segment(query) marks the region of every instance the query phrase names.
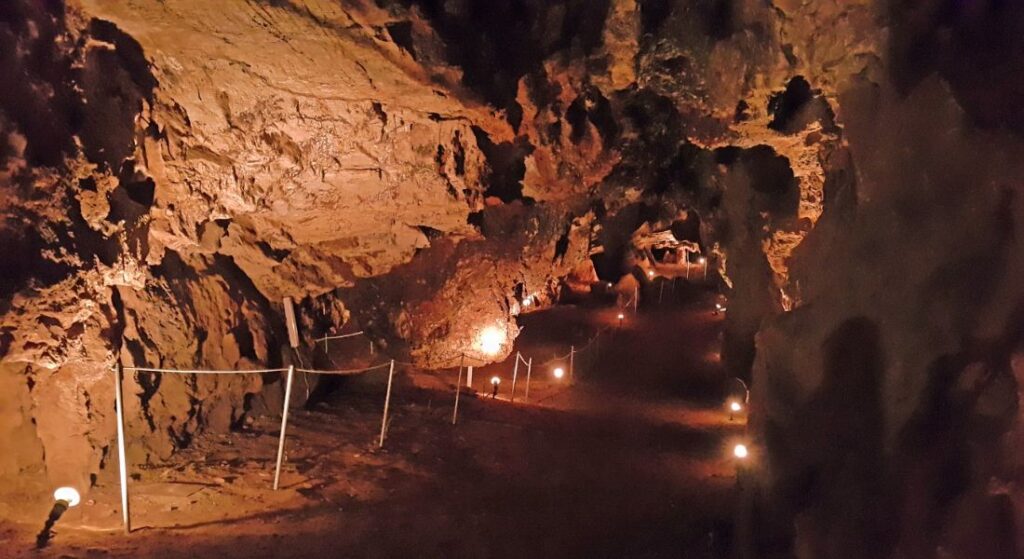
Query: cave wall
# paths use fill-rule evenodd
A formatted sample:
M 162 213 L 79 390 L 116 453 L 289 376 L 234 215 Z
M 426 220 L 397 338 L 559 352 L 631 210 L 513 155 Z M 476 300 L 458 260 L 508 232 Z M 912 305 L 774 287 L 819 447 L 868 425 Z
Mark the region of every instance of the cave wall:
M 700 244 L 730 298 L 722 358 L 730 375 L 752 378 L 760 476 L 750 494 L 750 557 L 1016 556 L 1024 513 L 1019 483 L 1021 345 L 1019 205 L 1024 16 L 1014 3 L 868 0 L 648 0 L 487 2 L 408 0 L 326 2 L 79 0 L 45 5 L 25 0 L 0 6 L 0 243 L 9 262 L 0 275 L 0 441 L 26 450 L 0 459 L 0 476 L 83 482 L 108 464 L 112 425 L 109 369 L 118 358 L 127 365 L 235 368 L 278 366 L 298 357 L 283 348 L 281 297 L 298 299 L 306 357 L 311 339 L 354 318 L 388 354 L 429 367 L 451 366 L 485 324 L 514 336 L 524 294 L 545 306 L 557 299 L 562 280 L 606 246 L 621 254 L 631 232 L 645 223 L 668 226 L 684 212 L 700 216 Z M 221 379 L 142 375 L 128 379 L 128 407 L 135 460 L 159 460 L 205 429 L 226 429 L 243 417 L 255 393 L 276 394 L 277 376 Z

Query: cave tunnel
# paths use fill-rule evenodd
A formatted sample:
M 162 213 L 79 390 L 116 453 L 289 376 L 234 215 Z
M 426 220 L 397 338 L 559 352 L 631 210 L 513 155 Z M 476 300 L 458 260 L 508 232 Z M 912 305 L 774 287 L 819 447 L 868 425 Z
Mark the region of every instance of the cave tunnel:
M 552 557 L 791 559 L 1018 559 L 1024 556 L 1024 196 L 1024 5 L 1018 2 L 779 0 L 133 0 L 4 0 L 0 13 L 0 557 Z

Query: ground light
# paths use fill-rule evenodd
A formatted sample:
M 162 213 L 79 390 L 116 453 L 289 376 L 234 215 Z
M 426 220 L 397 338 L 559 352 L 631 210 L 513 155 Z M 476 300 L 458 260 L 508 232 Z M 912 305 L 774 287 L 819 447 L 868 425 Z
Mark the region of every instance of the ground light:
M 621 327 L 625 316 L 624 313 L 620 312 L 617 316 L 619 327 Z
M 37 536 L 36 547 L 40 549 L 46 546 L 52 536 L 52 528 L 59 518 L 70 508 L 79 504 L 80 498 L 78 491 L 71 487 L 60 487 L 53 493 L 54 503 L 52 508 L 42 530 Z
M 729 420 L 732 421 L 734 417 L 734 414 L 740 413 L 743 409 L 743 405 L 739 402 L 735 400 L 731 400 L 728 405 L 730 412 Z
M 496 398 L 499 386 L 501 379 L 497 376 L 493 376 L 490 381 L 492 385 L 492 398 Z
M 556 379 L 560 379 L 564 377 L 565 373 L 564 369 L 561 367 L 555 367 L 557 368 L 553 369 L 553 374 Z

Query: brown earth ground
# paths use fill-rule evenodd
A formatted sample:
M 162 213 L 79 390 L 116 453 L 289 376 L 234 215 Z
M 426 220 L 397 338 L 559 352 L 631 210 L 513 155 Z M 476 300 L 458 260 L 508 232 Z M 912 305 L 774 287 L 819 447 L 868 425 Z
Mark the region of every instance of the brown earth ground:
M 116 477 L 102 477 L 83 505 L 70 510 L 58 523 L 52 543 L 40 552 L 31 548 L 50 504 L 40 502 L 37 524 L 6 523 L 0 530 L 0 556 L 21 557 L 669 557 L 705 558 L 727 556 L 737 489 L 729 447 L 743 435 L 740 421 L 730 422 L 721 405 L 726 384 L 716 361 L 720 317 L 711 312 L 711 296 L 672 291 L 665 304 L 627 314 L 620 329 L 614 307 L 562 306 L 525 316 L 516 348 L 534 360 L 529 404 L 523 402 L 525 379 L 517 379 L 517 402 L 508 402 L 514 358 L 475 372 L 476 396 L 463 393 L 458 426 L 451 426 L 454 372 L 402 371 L 395 384 L 387 446 L 377 449 L 384 384 L 382 372 L 346 381 L 329 401 L 292 414 L 282 491 L 271 491 L 278 418 L 262 417 L 235 434 L 204 436 L 165 465 L 133 469 L 132 493 L 134 532 L 126 537 L 121 531 Z M 550 370 L 564 361 L 541 364 L 575 344 L 582 347 L 601 328 L 606 332 L 575 359 L 575 383 L 554 380 Z M 488 399 L 490 377 L 503 377 L 498 400 Z

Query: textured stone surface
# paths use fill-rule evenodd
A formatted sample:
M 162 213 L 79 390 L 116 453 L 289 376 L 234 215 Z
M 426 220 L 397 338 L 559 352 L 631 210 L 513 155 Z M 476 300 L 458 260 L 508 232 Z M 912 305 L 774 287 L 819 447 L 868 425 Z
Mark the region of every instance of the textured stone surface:
M 729 373 L 754 378 L 753 424 L 766 459 L 740 527 L 750 557 L 1015 557 L 1024 549 L 1019 451 L 1021 320 L 1020 203 L 1023 10 L 1007 3 L 756 0 L 313 1 L 82 0 L 61 6 L 14 0 L 0 10 L 0 240 L 8 264 L 0 275 L 0 440 L 25 451 L 0 458 L 0 476 L 29 475 L 80 482 L 109 464 L 111 364 L 243 368 L 312 360 L 309 343 L 327 331 L 363 327 L 385 352 L 432 368 L 499 358 L 472 354 L 481 328 L 492 326 L 513 339 L 523 296 L 550 305 L 570 275 L 590 276 L 592 253 L 604 280 L 630 270 L 630 238 L 644 224 L 655 233 L 680 225 L 709 259 L 730 298 L 722 358 Z M 128 379 L 130 430 L 138 460 L 166 455 L 204 428 L 224 429 L 242 417 L 253 393 L 279 398 L 278 377 L 192 379 L 148 374 Z M 285 351 L 280 299 L 298 300 L 304 348 Z

